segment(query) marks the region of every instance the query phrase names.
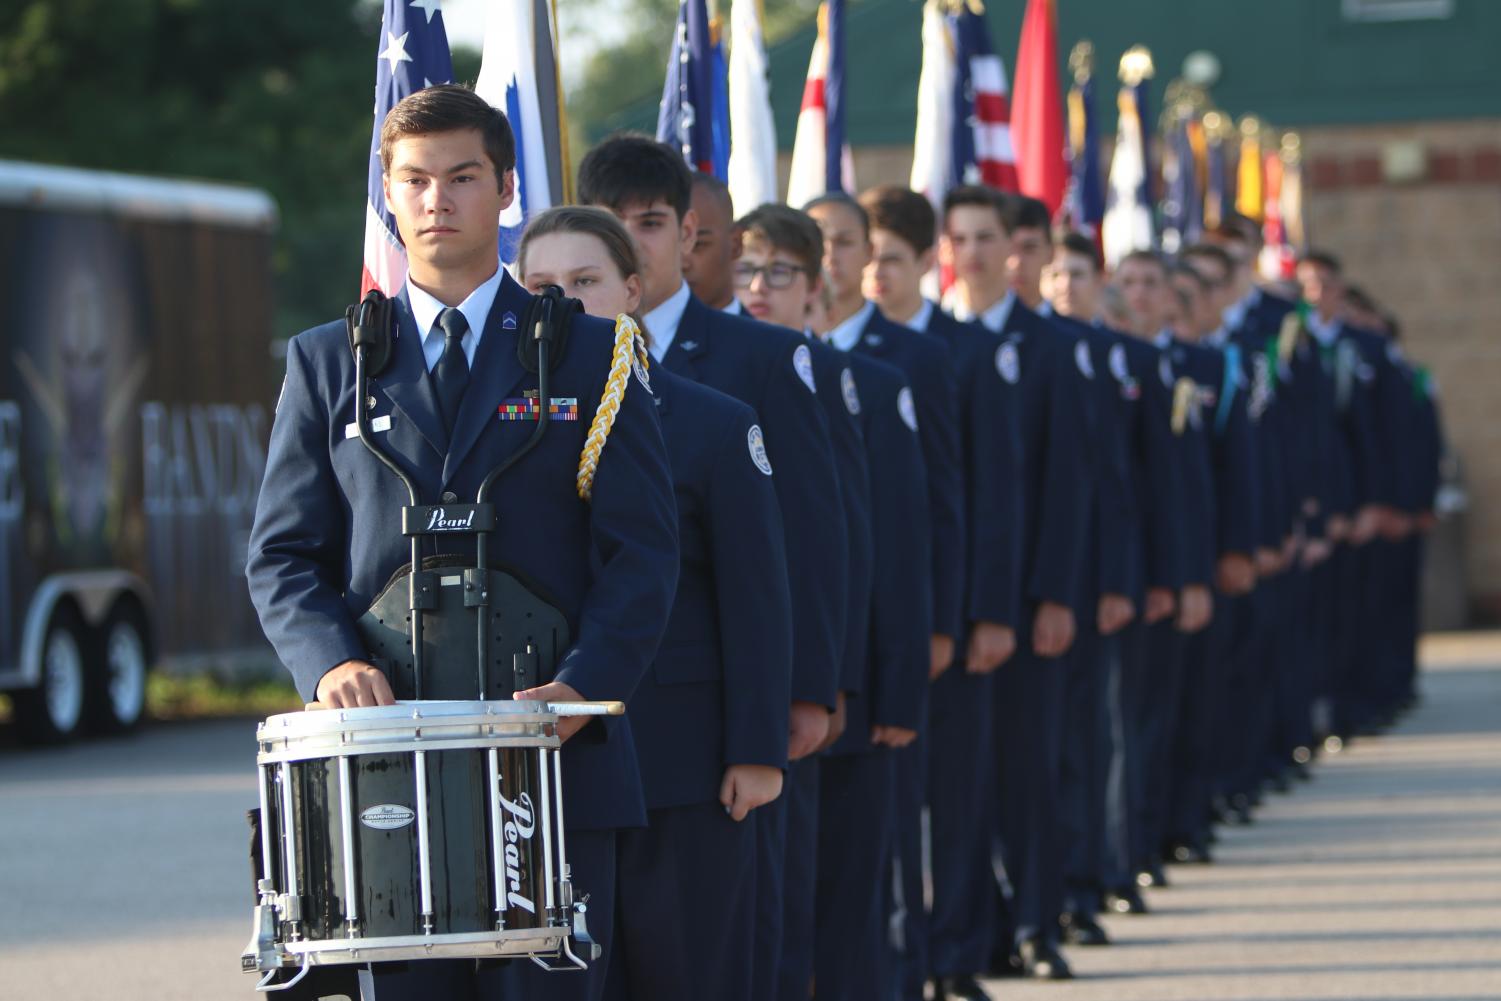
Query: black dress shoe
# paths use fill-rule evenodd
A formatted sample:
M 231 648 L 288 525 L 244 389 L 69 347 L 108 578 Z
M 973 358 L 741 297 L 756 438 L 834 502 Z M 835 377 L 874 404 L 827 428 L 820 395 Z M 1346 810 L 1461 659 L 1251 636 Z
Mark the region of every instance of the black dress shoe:
M 1167 878 L 1159 860 L 1153 860 L 1137 873 L 1136 878 L 1137 887 L 1146 888 L 1152 887 L 1163 888 L 1169 885 Z
M 1104 905 L 1110 912 L 1118 914 L 1148 914 L 1148 908 L 1136 887 L 1126 887 L 1115 890 L 1106 892 L 1104 896 Z
M 1072 974 L 1066 962 L 1053 945 L 1037 940 L 1027 940 L 1018 947 L 1025 974 L 1029 978 L 1043 980 L 1063 980 L 1072 979 Z
M 1168 850 L 1168 856 L 1173 862 L 1181 864 L 1209 864 L 1212 860 L 1209 850 L 1205 845 L 1191 842 L 1178 842 L 1171 845 Z
M 1060 916 L 1060 926 L 1064 943 L 1084 946 L 1104 946 L 1110 944 L 1109 937 L 1103 928 L 1091 916 L 1079 912 L 1067 911 Z
M 933 978 L 933 1001 L 990 1001 L 989 996 L 973 976 L 966 976 Z

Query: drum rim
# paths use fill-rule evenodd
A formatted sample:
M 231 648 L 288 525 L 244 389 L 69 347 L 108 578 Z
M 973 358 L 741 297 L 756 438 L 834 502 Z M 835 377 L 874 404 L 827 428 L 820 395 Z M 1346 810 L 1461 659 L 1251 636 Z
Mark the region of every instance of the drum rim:
M 449 700 L 400 700 L 393 705 L 339 709 L 308 710 L 277 714 L 267 717 L 257 728 L 258 739 L 276 739 L 341 731 L 415 728 L 419 726 L 451 726 L 488 721 L 511 723 L 556 723 L 561 719 L 557 714 L 547 711 L 545 702 L 526 700 L 459 701 Z

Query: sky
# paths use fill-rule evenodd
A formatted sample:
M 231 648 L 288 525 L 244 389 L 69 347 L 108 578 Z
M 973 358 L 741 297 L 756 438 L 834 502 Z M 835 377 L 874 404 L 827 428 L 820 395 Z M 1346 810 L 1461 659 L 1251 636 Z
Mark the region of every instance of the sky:
M 585 18 L 579 6 L 591 11 L 598 10 L 593 3 L 571 4 L 566 0 L 555 0 L 562 27 L 559 33 L 564 42 L 560 60 L 565 89 L 574 85 L 576 80 L 571 78 L 570 65 L 582 67 L 599 47 L 623 35 L 626 27 L 614 19 Z M 454 46 L 463 45 L 480 52 L 483 47 L 484 26 L 487 7 L 492 3 L 506 2 L 506 0 L 441 0 L 441 9 L 450 43 Z

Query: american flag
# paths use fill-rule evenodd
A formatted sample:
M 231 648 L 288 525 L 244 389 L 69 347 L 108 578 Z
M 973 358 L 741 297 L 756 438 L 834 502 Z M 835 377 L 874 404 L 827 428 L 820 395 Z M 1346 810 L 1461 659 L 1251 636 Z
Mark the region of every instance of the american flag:
M 1016 157 L 1012 139 L 1006 70 L 992 43 L 985 19 L 965 5 L 957 15 L 952 14 L 957 50 L 951 158 L 951 184 L 982 183 L 1004 191 L 1018 191 Z
M 812 52 L 795 135 L 787 197 L 788 204 L 798 207 L 828 192 L 854 192 L 853 162 L 845 136 L 844 111 L 844 64 L 845 0 L 827 0 L 819 9 L 817 35 Z
M 394 295 L 406 281 L 406 258 L 393 215 L 385 208 L 382 184 L 383 173 L 379 153 L 381 127 L 391 107 L 410 94 L 427 86 L 452 82 L 453 73 L 450 51 L 438 0 L 385 0 L 377 60 L 373 130 L 368 168 L 367 213 L 361 293 L 375 287 L 387 295 Z
M 691 169 L 725 177 L 725 164 L 718 158 L 716 138 L 728 134 L 728 107 L 716 99 L 725 86 L 714 77 L 724 72 L 722 58 L 716 63 L 715 47 L 705 0 L 680 0 L 678 16 L 668 63 L 657 128 L 657 139 L 680 150 Z M 725 121 L 716 121 L 722 109 Z M 727 159 L 728 145 L 726 141 L 723 148 Z

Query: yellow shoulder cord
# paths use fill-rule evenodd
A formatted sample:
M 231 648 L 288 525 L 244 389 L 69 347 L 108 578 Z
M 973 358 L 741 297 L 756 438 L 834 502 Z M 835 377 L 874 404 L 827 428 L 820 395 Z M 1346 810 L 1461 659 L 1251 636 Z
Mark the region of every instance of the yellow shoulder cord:
M 621 314 L 616 321 L 614 346 L 611 365 L 601 399 L 590 427 L 580 458 L 576 481 L 579 497 L 585 501 L 590 501 L 594 479 L 601 454 L 612 428 L 629 381 L 634 362 L 644 367 L 648 358 L 637 324 L 627 314 Z

